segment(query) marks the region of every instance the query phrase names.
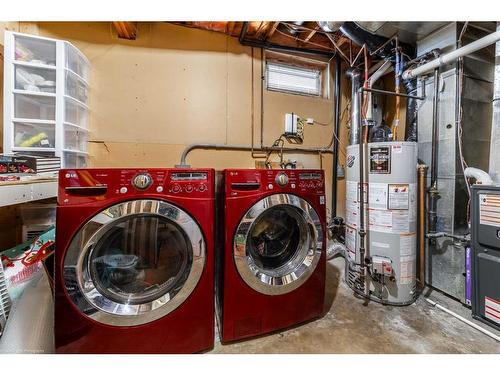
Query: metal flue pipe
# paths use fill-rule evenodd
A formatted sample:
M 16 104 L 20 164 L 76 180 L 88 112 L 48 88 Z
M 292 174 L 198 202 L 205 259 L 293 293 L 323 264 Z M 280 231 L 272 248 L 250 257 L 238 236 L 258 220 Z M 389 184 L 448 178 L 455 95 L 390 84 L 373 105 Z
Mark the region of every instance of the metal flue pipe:
M 351 78 L 351 115 L 350 128 L 349 145 L 358 144 L 362 135 L 360 134 L 358 126 L 358 121 L 361 109 L 361 102 L 359 98 L 358 91 L 361 86 L 361 79 L 362 75 L 360 70 L 354 68 L 347 71 L 347 75 Z
M 339 144 L 338 140 L 340 128 L 341 108 L 341 95 L 342 97 L 341 88 L 341 59 L 339 55 L 336 55 L 335 66 L 334 95 L 334 133 L 333 148 L 334 158 L 332 174 L 332 218 L 337 216 L 337 182 L 338 172 L 339 150 Z
M 500 30 L 495 32 L 451 52 L 444 54 L 437 58 L 427 63 L 413 69 L 409 69 L 404 72 L 402 76 L 403 80 L 415 78 L 430 71 L 455 60 L 459 58 L 472 53 L 490 45 L 500 40 Z

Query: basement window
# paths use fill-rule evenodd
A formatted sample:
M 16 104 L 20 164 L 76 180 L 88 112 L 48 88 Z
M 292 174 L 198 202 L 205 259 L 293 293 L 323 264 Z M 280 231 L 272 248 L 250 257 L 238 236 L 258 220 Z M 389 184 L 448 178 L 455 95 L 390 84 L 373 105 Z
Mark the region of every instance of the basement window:
M 294 94 L 312 96 L 318 97 L 322 96 L 322 71 L 318 69 L 313 69 L 286 64 L 267 61 L 266 66 L 266 73 L 267 89 L 271 91 L 275 91 Z

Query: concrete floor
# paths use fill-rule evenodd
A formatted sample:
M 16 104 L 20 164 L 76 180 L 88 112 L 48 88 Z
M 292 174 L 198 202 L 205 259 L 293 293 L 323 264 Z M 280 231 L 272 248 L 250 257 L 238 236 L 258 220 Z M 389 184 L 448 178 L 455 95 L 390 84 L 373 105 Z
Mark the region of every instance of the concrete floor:
M 352 291 L 343 283 L 344 263 L 343 258 L 337 257 L 327 263 L 327 290 L 325 308 L 328 312 L 323 318 L 274 334 L 246 341 L 222 345 L 218 340 L 210 354 L 221 353 L 500 353 L 500 343 L 431 305 L 422 296 L 412 305 L 404 307 L 385 306 L 372 302 L 367 303 L 353 295 Z M 471 320 L 470 309 L 436 291 L 428 291 L 426 296 L 443 306 Z M 475 320 L 473 321 L 500 336 L 500 333 Z

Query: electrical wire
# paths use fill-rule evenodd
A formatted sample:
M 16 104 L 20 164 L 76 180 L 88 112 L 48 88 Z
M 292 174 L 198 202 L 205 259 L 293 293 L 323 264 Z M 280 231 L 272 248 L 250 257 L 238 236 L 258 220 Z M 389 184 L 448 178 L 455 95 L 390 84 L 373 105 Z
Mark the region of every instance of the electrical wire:
M 470 185 L 466 176 L 465 175 L 465 170 L 468 166 L 463 153 L 463 108 L 462 101 L 463 100 L 459 99 L 458 117 L 456 127 L 457 125 L 458 146 L 459 156 L 465 183 L 467 190 L 468 197 L 466 218 L 468 223 L 470 221 L 470 198 L 471 196 Z M 458 78 L 458 95 L 460 99 L 463 94 L 463 79 L 464 75 L 463 58 L 459 57 L 457 63 L 458 61 Z M 467 28 L 468 22 L 465 22 L 458 39 L 457 44 L 458 48 L 461 44 L 461 40 Z

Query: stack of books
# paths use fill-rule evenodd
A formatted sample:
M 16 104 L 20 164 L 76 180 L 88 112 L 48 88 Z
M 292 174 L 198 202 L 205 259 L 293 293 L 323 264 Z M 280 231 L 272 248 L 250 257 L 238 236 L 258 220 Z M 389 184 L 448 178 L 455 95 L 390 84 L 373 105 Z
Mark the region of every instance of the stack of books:
M 52 156 L 48 157 L 35 155 L 27 155 L 16 154 L 12 155 L 0 155 L 0 174 L 15 174 L 19 173 L 26 174 L 42 174 L 50 172 L 55 172 L 59 170 L 61 165 L 59 157 Z

